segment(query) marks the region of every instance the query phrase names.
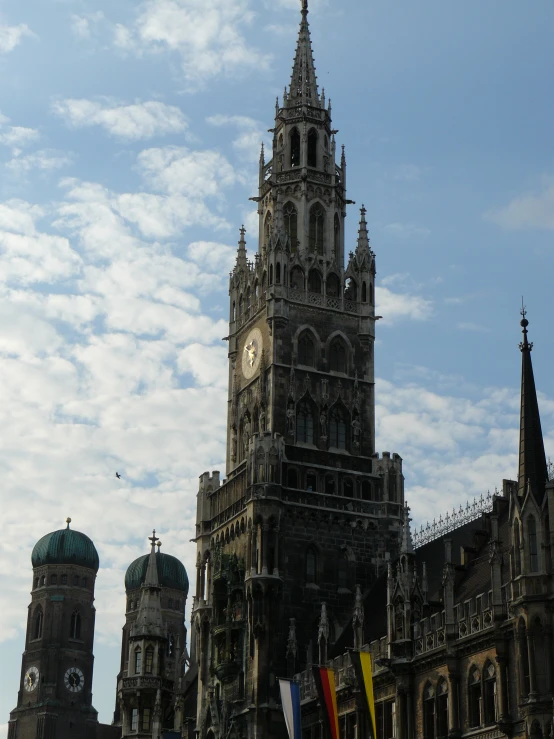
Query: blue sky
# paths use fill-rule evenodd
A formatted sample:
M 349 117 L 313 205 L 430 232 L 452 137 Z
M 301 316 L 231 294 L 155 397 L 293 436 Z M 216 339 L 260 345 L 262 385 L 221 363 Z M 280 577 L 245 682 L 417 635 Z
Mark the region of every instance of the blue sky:
M 105 722 L 113 709 L 124 603 L 123 578 L 126 565 L 146 550 L 146 537 L 154 523 L 167 549 L 193 570 L 192 530 L 197 476 L 206 469 L 223 469 L 226 379 L 226 283 L 241 223 L 247 224 L 249 247 L 254 250 L 255 216 L 248 198 L 256 193 L 258 149 L 272 123 L 275 100 L 289 80 L 299 16 L 298 0 L 110 0 L 0 1 L 0 398 L 3 538 L 0 544 L 0 738 L 5 736 L 9 710 L 15 706 L 31 577 L 30 552 L 38 537 L 61 526 L 67 515 L 96 542 L 102 563 L 97 582 L 97 627 L 94 702 Z M 331 98 L 339 144 L 346 144 L 350 206 L 347 237 L 354 248 L 359 205 L 365 203 L 378 274 L 377 445 L 404 457 L 407 497 L 417 524 L 516 475 L 521 295 L 526 299 L 547 452 L 554 458 L 554 350 L 552 339 L 554 252 L 553 51 L 554 7 L 550 0 L 534 0 L 532 5 L 500 0 L 366 2 L 310 0 L 310 19 L 319 81 Z

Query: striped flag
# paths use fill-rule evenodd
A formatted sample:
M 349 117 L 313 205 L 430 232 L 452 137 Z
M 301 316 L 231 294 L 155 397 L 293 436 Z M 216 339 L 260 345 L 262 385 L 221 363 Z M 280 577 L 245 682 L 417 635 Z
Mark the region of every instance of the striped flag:
M 301 723 L 300 700 L 300 685 L 290 680 L 283 679 L 279 679 L 279 683 L 283 710 L 285 721 L 290 739 L 301 739 Z
M 376 728 L 375 709 L 373 688 L 371 656 L 368 652 L 350 651 L 350 658 L 355 671 L 359 688 L 366 704 L 370 721 L 372 739 L 377 739 Z
M 317 666 L 313 666 L 312 669 L 321 707 L 323 708 L 326 716 L 331 739 L 339 739 L 339 729 L 337 705 L 334 674 L 334 670 L 331 668 Z

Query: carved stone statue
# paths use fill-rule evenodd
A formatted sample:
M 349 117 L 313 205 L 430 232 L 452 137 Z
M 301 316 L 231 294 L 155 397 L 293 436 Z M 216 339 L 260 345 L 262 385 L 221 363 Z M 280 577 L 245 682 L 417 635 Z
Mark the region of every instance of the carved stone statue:
M 294 406 L 290 405 L 287 409 L 287 430 L 289 435 L 294 435 L 295 415 L 296 415 Z
M 327 438 L 327 417 L 325 409 L 322 409 L 320 415 L 320 419 L 321 435 L 326 438 Z

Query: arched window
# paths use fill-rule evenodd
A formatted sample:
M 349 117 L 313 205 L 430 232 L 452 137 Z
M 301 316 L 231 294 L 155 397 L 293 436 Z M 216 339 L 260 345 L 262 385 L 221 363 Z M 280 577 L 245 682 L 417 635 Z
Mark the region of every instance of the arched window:
M 268 247 L 269 243 L 271 234 L 272 216 L 271 212 L 269 210 L 265 217 L 264 226 L 264 246 Z
M 308 472 L 306 475 L 306 491 L 317 491 L 317 477 L 316 473 L 312 472 Z
M 35 578 L 34 581 L 34 589 L 37 589 L 39 586 L 39 578 Z
M 152 674 L 153 670 L 153 666 L 154 652 L 153 648 L 150 646 L 145 649 L 145 674 Z
M 344 412 L 340 406 L 335 406 L 329 415 L 329 445 L 337 449 L 346 449 L 346 420 L 344 416 Z
M 312 444 L 314 443 L 314 422 L 312 409 L 310 403 L 305 400 L 300 402 L 297 411 L 297 421 L 296 425 L 297 437 L 297 441 L 300 442 Z
M 285 205 L 283 214 L 284 218 L 285 231 L 289 237 L 290 241 L 291 252 L 293 253 L 297 250 L 298 234 L 298 215 L 296 207 L 294 206 L 292 202 L 287 202 Z
M 372 501 L 372 488 L 371 483 L 367 480 L 363 480 L 361 484 L 361 496 L 362 500 L 368 501 Z
M 423 699 L 424 739 L 435 739 L 435 692 L 433 687 L 428 684 L 424 690 Z
M 56 585 L 57 583 L 57 576 L 56 574 L 52 574 L 50 578 L 50 584 L 52 585 Z
M 365 280 L 362 284 L 362 295 L 361 299 L 363 303 L 366 303 L 367 301 L 367 288 Z
M 437 739 L 446 739 L 448 735 L 448 686 L 446 680 L 441 680 L 438 685 L 436 707 L 436 729 Z
M 270 265 L 269 270 L 269 284 L 270 286 L 273 285 L 273 265 Z
M 41 586 L 47 585 L 46 584 L 46 577 L 44 574 L 41 578 Z
M 529 516 L 527 523 L 528 544 L 529 552 L 529 558 L 530 572 L 534 573 L 538 572 L 539 568 L 537 540 L 536 522 L 534 516 Z
M 520 546 L 521 548 L 520 525 L 519 520 L 515 518 L 514 522 L 513 545 L 513 555 L 514 577 L 518 577 L 521 573 L 521 553 Z
M 267 285 L 267 274 L 264 270 L 264 272 L 262 276 L 262 292 L 265 292 Z
M 313 367 L 315 364 L 315 347 L 313 338 L 310 332 L 306 331 L 300 335 L 298 343 L 298 363 L 302 365 Z
M 34 615 L 33 632 L 33 638 L 38 639 L 42 637 L 43 625 L 43 612 L 40 606 L 36 610 Z
M 307 163 L 307 167 L 317 167 L 317 153 L 318 135 L 316 130 L 313 127 L 308 133 L 308 140 Z
M 70 637 L 74 639 L 81 639 L 81 618 L 80 614 L 77 610 L 73 612 L 71 617 L 70 628 Z
M 310 252 L 322 255 L 324 250 L 324 236 L 325 212 L 321 204 L 317 203 L 310 209 L 309 222 L 309 248 Z
M 349 477 L 343 480 L 343 497 L 354 498 L 354 488 L 352 480 Z
M 353 301 L 357 301 L 357 286 L 355 281 L 351 278 L 347 278 L 345 282 L 345 286 L 344 295 L 345 299 Z
M 494 664 L 490 663 L 486 667 L 484 673 L 483 694 L 483 705 L 484 721 L 485 725 L 495 724 L 497 717 L 497 706 L 496 677 Z
M 332 273 L 328 276 L 327 281 L 326 292 L 328 297 L 338 297 L 340 293 L 340 281 L 337 275 Z
M 332 475 L 327 475 L 325 479 L 325 493 L 328 495 L 334 495 L 336 491 L 335 477 Z
M 370 283 L 369 286 L 369 302 L 372 306 L 374 303 L 374 292 L 372 283 Z
M 280 284 L 281 280 L 281 266 L 279 262 L 277 262 L 276 265 L 276 269 L 275 278 L 276 284 Z
M 340 220 L 338 214 L 335 214 L 334 221 L 334 248 L 335 256 L 338 256 L 340 252 L 340 237 L 341 233 L 340 224 Z
M 470 671 L 468 691 L 468 709 L 469 727 L 479 727 L 481 724 L 481 707 L 482 693 L 481 676 L 478 669 L 474 667 Z
M 308 279 L 308 290 L 313 293 L 321 294 L 322 290 L 322 283 L 320 274 L 317 270 L 313 269 L 309 272 Z
M 297 128 L 293 128 L 290 135 L 290 164 L 291 168 L 300 166 L 300 136 L 299 132 Z
M 142 651 L 140 647 L 135 648 L 134 659 L 135 657 L 134 662 L 135 674 L 140 674 L 142 669 Z
M 241 315 L 242 317 L 243 309 L 243 301 L 242 294 L 239 298 L 238 314 L 240 318 Z
M 347 369 L 346 354 L 346 350 L 344 342 L 339 338 L 335 338 L 331 344 L 329 352 L 329 364 L 331 371 L 346 373 Z
M 306 557 L 306 583 L 316 583 L 317 575 L 317 555 L 315 549 L 312 547 L 310 547 L 307 552 Z
M 231 312 L 231 320 L 233 323 L 236 319 L 236 304 L 233 300 Z
M 294 289 L 303 290 L 304 288 L 304 274 L 302 270 L 299 266 L 295 266 L 291 271 L 290 278 L 290 287 Z

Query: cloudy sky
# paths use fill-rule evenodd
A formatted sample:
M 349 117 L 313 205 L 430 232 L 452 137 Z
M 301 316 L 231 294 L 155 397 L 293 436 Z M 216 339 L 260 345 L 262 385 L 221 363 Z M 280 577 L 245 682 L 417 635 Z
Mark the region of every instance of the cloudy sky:
M 164 549 L 182 558 L 194 580 L 194 546 L 190 545 L 198 474 L 223 467 L 226 372 L 226 286 L 241 222 L 248 226 L 254 250 L 255 216 L 248 198 L 255 194 L 259 146 L 272 124 L 275 100 L 289 79 L 298 21 L 299 0 L 0 0 L 0 378 L 2 537 L 0 544 L 0 738 L 16 700 L 31 578 L 30 552 L 38 537 L 61 526 L 67 516 L 96 542 L 102 563 L 97 582 L 95 704 L 103 721 L 111 721 L 124 605 L 123 577 L 126 566 L 145 550 L 152 525 L 159 531 Z M 547 450 L 554 459 L 554 350 L 552 334 L 554 256 L 553 49 L 554 6 L 551 1 L 468 0 L 464 3 L 310 0 L 310 17 L 319 81 L 333 101 L 334 122 L 347 153 L 349 197 L 366 207 L 378 268 L 377 434 L 378 448 L 398 452 L 404 458 L 407 496 L 418 524 L 516 475 L 521 295 L 527 304 Z M 351 206 L 348 239 L 354 245 L 358 207 Z

